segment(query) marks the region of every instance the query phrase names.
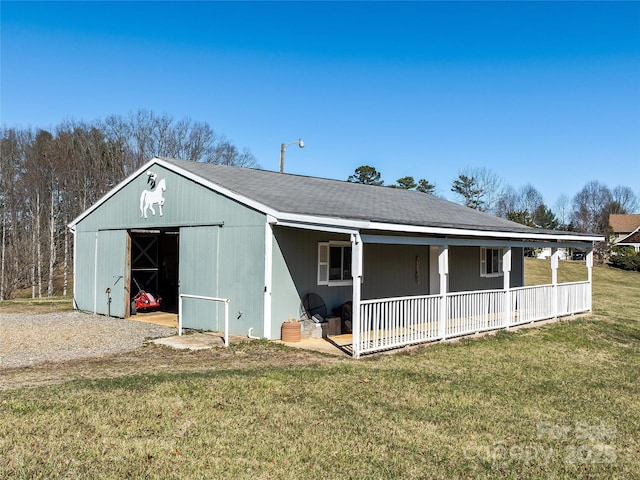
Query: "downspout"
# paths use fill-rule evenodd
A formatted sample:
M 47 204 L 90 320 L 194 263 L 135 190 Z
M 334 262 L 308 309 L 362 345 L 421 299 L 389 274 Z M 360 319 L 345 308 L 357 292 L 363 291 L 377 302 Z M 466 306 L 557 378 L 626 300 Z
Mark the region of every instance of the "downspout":
M 360 312 L 361 290 L 363 245 L 359 233 L 351 234 L 352 252 L 352 264 L 351 268 L 352 274 L 352 334 L 353 358 L 359 358 L 361 349 L 360 340 Z
M 219 273 L 220 267 L 219 269 L 220 261 L 220 227 L 216 227 L 216 270 L 215 274 L 216 276 L 215 283 L 216 281 L 215 292 L 215 296 L 219 299 Z M 216 301 L 216 328 L 219 332 L 219 305 Z
M 252 334 L 253 330 L 253 327 L 252 327 L 248 329 L 248 332 L 247 337 L 251 339 L 260 339 L 260 337 L 255 336 Z

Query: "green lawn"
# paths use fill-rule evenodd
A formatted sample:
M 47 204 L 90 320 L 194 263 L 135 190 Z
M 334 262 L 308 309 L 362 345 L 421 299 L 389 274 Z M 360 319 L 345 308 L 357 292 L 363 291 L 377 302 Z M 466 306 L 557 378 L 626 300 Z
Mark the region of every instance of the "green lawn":
M 59 296 L 57 297 L 29 298 L 19 298 L 0 301 L 0 313 L 5 312 L 38 313 L 45 313 L 59 311 L 69 311 L 73 310 L 73 298 L 70 296 Z
M 211 352 L 168 352 L 160 347 L 150 347 L 135 356 L 104 359 L 81 367 L 96 369 L 91 378 L 69 380 L 60 384 L 0 392 L 0 478 L 341 478 L 543 478 L 640 478 L 640 274 L 595 267 L 594 272 L 594 315 L 472 340 L 440 344 L 354 360 L 307 353 L 260 341 Z M 527 283 L 545 283 L 549 262 L 526 259 Z M 561 262 L 560 281 L 587 278 L 584 264 Z M 78 364 L 71 363 L 49 368 L 76 378 Z M 126 374 L 118 374 L 124 364 L 132 365 Z M 25 375 L 37 374 L 38 368 L 25 370 Z

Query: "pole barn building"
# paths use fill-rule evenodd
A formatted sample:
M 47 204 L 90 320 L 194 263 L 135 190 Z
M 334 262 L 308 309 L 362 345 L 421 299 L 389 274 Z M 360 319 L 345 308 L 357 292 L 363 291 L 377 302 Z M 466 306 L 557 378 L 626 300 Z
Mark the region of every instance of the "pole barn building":
M 223 331 L 226 307 L 229 312 L 229 333 L 279 339 L 283 321 L 301 316 L 301 300 L 311 295 L 322 299 L 329 313 L 335 307 L 350 305 L 354 356 L 397 346 L 436 340 L 591 310 L 592 243 L 603 238 L 591 235 L 533 229 L 419 192 L 265 171 L 154 157 L 68 225 L 74 234 L 74 297 L 76 309 L 125 318 L 131 316 L 134 297 L 140 289 L 162 297 L 162 308 L 175 312 L 182 303 L 180 320 L 185 328 Z M 524 287 L 524 252 L 527 247 L 551 247 L 551 285 Z M 568 284 L 557 283 L 558 251 L 562 248 L 581 248 L 587 252 L 585 281 Z

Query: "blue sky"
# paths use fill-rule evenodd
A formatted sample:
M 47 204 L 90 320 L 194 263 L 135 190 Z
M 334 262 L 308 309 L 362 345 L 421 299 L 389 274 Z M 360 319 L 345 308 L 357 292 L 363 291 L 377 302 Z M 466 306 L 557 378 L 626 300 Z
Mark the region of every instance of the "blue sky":
M 1 122 L 7 126 L 50 128 L 67 119 L 94 120 L 113 114 L 126 115 L 141 108 L 206 122 L 240 148 L 249 148 L 264 169 L 278 170 L 280 144 L 302 137 L 307 145 L 302 151 L 294 144 L 287 149 L 286 172 L 345 179 L 361 164 L 377 167 L 388 185 L 406 174 L 435 183 L 441 195 L 452 200 L 451 184 L 463 168 L 488 167 L 516 188 L 531 182 L 552 208 L 560 193 L 571 197 L 592 179 L 611 186 L 625 185 L 640 193 L 640 2 L 227 2 L 13 2 L 1 1 Z

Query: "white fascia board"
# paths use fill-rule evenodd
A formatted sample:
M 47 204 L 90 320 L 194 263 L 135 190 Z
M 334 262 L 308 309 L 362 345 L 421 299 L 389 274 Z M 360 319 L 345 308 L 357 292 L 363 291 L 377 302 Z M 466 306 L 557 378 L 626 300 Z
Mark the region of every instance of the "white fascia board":
M 330 226 L 323 224 L 314 224 L 298 222 L 277 221 L 273 224 L 277 226 L 287 227 L 310 230 L 351 235 L 357 234 L 359 232 L 356 230 Z
M 298 227 L 303 229 L 305 224 L 320 225 L 330 227 L 344 227 L 354 230 L 372 230 L 450 236 L 458 236 L 480 238 L 498 238 L 550 242 L 560 242 L 564 244 L 572 244 L 577 241 L 581 244 L 605 240 L 602 236 L 559 235 L 546 233 L 526 233 L 495 231 L 485 231 L 455 228 L 417 226 L 401 224 L 393 224 L 312 216 L 282 213 L 277 215 L 279 224 L 289 223 L 302 224 Z
M 343 227 L 352 230 L 368 229 L 371 222 L 367 221 L 353 220 L 338 218 L 299 214 L 295 214 L 280 212 L 276 216 L 280 222 L 285 222 L 305 224 L 310 224 L 323 225 L 337 227 Z
M 542 241 L 502 240 L 475 238 L 442 238 L 428 237 L 375 235 L 361 234 L 362 243 L 377 244 L 407 245 L 462 246 L 506 247 L 528 247 L 551 246 L 555 248 L 584 248 L 592 245 L 592 241 L 580 242 L 568 242 Z
M 592 235 L 587 236 L 573 235 L 561 235 L 545 233 L 524 233 L 500 231 L 485 231 L 455 228 L 435 227 L 419 226 L 370 222 L 366 228 L 375 230 L 438 235 L 447 235 L 477 237 L 485 237 L 514 239 L 531 240 L 592 242 L 595 241 L 604 241 L 604 237 Z
M 122 189 L 139 175 L 146 170 L 153 164 L 162 162 L 159 158 L 153 158 L 146 163 L 133 173 L 128 176 L 112 189 L 108 192 L 95 203 L 67 225 L 69 229 L 75 232 L 75 226 L 86 217 L 94 211 Z M 162 166 L 166 166 L 164 161 Z

